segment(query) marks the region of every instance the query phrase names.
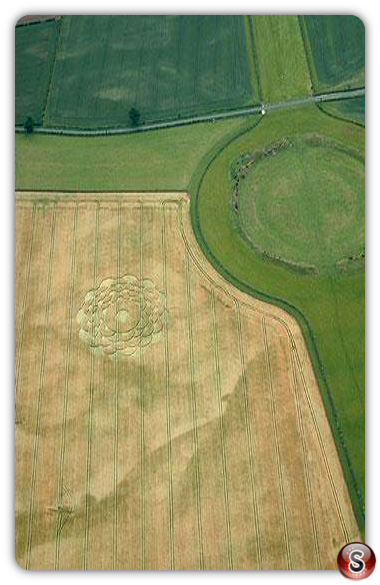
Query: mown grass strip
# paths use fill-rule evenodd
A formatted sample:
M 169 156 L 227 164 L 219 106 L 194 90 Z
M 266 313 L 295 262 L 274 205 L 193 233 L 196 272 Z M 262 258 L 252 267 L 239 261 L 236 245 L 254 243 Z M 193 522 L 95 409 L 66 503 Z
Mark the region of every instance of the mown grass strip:
M 265 103 L 274 103 L 293 98 L 311 95 L 311 84 L 301 35 L 298 23 L 297 17 L 293 15 L 257 15 L 252 17 L 256 52 L 259 68 L 259 77 L 261 82 L 262 98 Z

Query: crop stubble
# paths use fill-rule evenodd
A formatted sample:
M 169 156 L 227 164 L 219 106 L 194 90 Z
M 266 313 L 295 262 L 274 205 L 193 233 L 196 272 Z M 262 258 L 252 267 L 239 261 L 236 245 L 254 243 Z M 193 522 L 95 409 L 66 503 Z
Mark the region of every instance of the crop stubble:
M 22 566 L 34 569 L 171 569 L 334 569 L 337 553 L 344 542 L 360 539 L 336 451 L 303 338 L 293 319 L 281 310 L 248 297 L 222 280 L 200 253 L 190 227 L 188 198 L 183 194 L 79 194 L 51 195 L 19 192 L 16 196 L 16 556 Z M 159 339 L 129 356 L 114 358 L 91 349 L 80 337 L 76 316 L 87 292 L 109 277 L 120 278 L 126 274 L 150 279 L 166 296 L 167 318 Z

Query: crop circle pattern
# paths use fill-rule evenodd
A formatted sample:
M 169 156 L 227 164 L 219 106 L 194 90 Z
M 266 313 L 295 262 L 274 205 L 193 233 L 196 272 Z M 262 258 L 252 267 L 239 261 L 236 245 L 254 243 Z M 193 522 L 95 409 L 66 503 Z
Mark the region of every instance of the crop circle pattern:
M 132 275 L 125 275 L 120 278 L 108 278 L 102 281 L 97 288 L 91 289 L 86 295 L 83 303 L 77 315 L 77 320 L 80 326 L 79 336 L 93 349 L 112 356 L 132 356 L 139 348 L 143 348 L 158 340 L 167 318 L 166 300 L 164 293 L 158 290 L 154 283 L 149 279 L 139 279 Z

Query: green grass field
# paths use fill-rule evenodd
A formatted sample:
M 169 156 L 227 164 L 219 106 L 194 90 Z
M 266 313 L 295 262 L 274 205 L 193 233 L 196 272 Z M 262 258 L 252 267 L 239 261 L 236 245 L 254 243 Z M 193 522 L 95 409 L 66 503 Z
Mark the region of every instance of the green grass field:
M 342 16 L 326 15 L 312 16 L 299 16 L 300 24 L 303 30 L 303 36 L 308 57 L 314 92 L 319 93 L 340 89 L 345 89 L 364 86 L 365 80 L 365 28 L 363 22 L 355 16 Z
M 287 138 L 287 146 L 267 155 L 256 163 L 240 182 L 238 211 L 239 223 L 250 242 L 260 251 L 270 257 L 282 259 L 295 265 L 304 263 L 315 267 L 320 271 L 335 270 L 336 263 L 350 256 L 358 256 L 363 249 L 365 224 L 364 159 L 356 158 L 341 144 L 323 141 L 318 135 L 304 137 L 292 136 Z
M 247 57 L 247 34 L 243 16 L 75 16 L 63 18 L 62 26 L 46 115 L 48 125 L 57 125 L 81 127 L 129 126 L 129 109 L 133 106 L 139 110 L 144 121 L 175 119 L 182 116 L 238 107 L 258 101 L 254 69 Z
M 298 20 L 296 16 L 290 15 L 272 16 L 253 16 L 252 18 L 260 81 L 262 92 L 262 97 L 264 102 L 274 103 L 301 96 L 309 95 L 311 91 L 311 83 Z
M 319 133 L 328 139 L 349 145 L 360 153 L 364 153 L 364 129 L 329 117 L 313 105 L 290 110 L 272 113 L 260 121 L 256 127 L 243 133 L 202 166 L 203 178 L 199 186 L 194 182 L 192 186 L 192 203 L 193 225 L 198 241 L 211 262 L 231 282 L 255 296 L 279 304 L 295 315 L 301 325 L 310 350 L 328 415 L 337 443 L 358 522 L 363 531 L 364 524 L 362 504 L 364 500 L 364 382 L 365 371 L 364 348 L 364 267 L 333 274 L 301 275 L 273 262 L 265 260 L 242 239 L 232 220 L 231 198 L 232 188 L 229 171 L 231 163 L 240 155 L 266 146 L 291 134 Z M 335 404 L 336 413 L 330 402 L 329 391 Z
M 32 117 L 35 123 L 40 124 L 42 123 L 50 79 L 51 70 L 54 58 L 59 26 L 56 21 L 49 21 L 29 26 L 21 26 L 15 28 L 15 124 L 23 124 L 28 116 Z
M 16 172 L 15 179 L 16 189 L 49 190 L 176 190 L 187 189 L 194 171 L 206 153 L 216 145 L 225 137 L 237 131 L 244 123 L 244 119 L 238 118 L 228 120 L 131 135 L 107 137 L 69 137 L 42 135 L 15 135 L 16 162 Z
M 346 100 L 342 100 L 326 103 L 320 106 L 325 112 L 336 117 L 352 121 L 363 126 L 365 125 L 365 96 Z

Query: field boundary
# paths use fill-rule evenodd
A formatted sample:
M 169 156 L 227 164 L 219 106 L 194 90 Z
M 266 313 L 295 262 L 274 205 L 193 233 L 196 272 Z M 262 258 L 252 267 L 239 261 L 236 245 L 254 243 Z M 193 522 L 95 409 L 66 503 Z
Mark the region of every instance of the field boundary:
M 365 524 L 364 504 L 360 490 L 347 448 L 345 439 L 333 397 L 318 350 L 315 338 L 309 322 L 299 309 L 284 299 L 269 294 L 252 287 L 235 276 L 227 269 L 222 264 L 209 248 L 201 230 L 199 212 L 199 195 L 202 184 L 208 170 L 213 162 L 230 143 L 256 126 L 262 119 L 261 117 L 253 127 L 244 129 L 222 146 L 218 152 L 214 153 L 206 165 L 190 199 L 190 211 L 192 228 L 197 241 L 202 251 L 215 270 L 235 287 L 253 297 L 281 308 L 295 318 L 302 332 L 310 357 L 315 376 L 317 380 L 324 406 L 340 459 L 344 475 L 351 499 L 354 512 L 360 531 L 364 536 Z

